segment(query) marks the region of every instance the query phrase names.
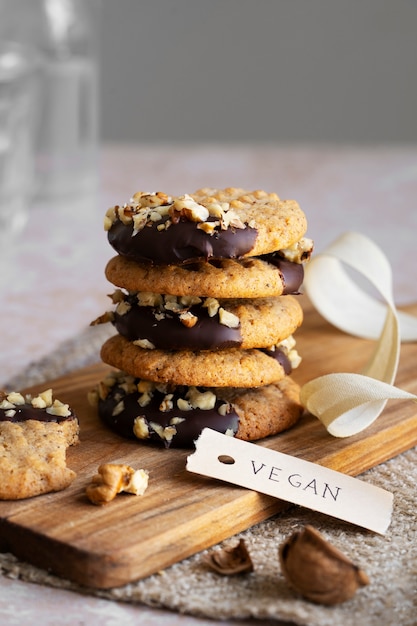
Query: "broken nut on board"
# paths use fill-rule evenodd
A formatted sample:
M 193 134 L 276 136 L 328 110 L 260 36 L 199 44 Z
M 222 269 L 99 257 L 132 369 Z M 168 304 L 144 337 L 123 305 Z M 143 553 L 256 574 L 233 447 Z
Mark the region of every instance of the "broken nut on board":
M 114 499 L 116 495 L 122 492 L 130 493 L 136 495 L 143 495 L 148 485 L 148 472 L 142 469 L 136 470 L 125 464 L 105 463 L 98 467 L 98 474 L 93 477 L 91 482 L 86 489 L 86 494 L 89 500 L 94 504 L 99 505 L 103 505 Z
M 279 548 L 279 555 L 282 571 L 289 585 L 306 599 L 316 603 L 328 605 L 338 604 L 350 599 L 360 587 L 369 584 L 369 579 L 365 573 L 341 552 L 325 540 L 319 532 L 308 524 L 305 528 L 292 534 Z
M 233 547 L 226 547 L 222 549 L 209 552 L 204 559 L 205 563 L 212 569 L 218 573 L 224 575 L 231 575 L 252 572 L 253 570 L 253 564 L 243 539 L 240 539 L 239 543 Z

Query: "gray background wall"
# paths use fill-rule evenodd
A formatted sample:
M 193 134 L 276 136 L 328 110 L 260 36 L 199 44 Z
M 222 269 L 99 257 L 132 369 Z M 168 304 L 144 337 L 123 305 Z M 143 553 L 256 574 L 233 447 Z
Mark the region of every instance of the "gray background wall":
M 171 141 L 281 141 L 406 142 L 417 141 L 417 0 L 102 0 L 101 51 L 102 136 L 104 140 L 156 142 Z

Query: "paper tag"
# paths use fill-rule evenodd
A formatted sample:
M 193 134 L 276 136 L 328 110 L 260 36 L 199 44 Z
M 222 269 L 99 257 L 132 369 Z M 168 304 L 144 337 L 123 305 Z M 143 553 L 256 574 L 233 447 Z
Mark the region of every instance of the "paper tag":
M 218 479 L 272 496 L 334 517 L 382 534 L 386 532 L 391 520 L 393 501 L 393 494 L 363 481 L 308 461 L 219 433 L 205 427 L 196 443 L 196 451 L 187 458 L 186 469 L 191 472 Z

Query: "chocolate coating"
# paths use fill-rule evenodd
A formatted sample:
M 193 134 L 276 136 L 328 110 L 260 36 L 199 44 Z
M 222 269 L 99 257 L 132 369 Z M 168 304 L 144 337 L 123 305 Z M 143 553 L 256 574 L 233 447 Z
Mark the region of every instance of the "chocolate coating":
M 65 417 L 54 415 L 46 412 L 46 409 L 35 408 L 30 404 L 25 403 L 25 404 L 16 406 L 13 410 L 15 413 L 12 417 L 5 414 L 11 410 L 9 409 L 0 409 L 0 422 L 5 421 L 16 423 L 23 422 L 29 420 L 34 420 L 44 422 L 51 422 L 60 423 L 69 420 L 76 419 L 75 413 Z
M 148 262 L 158 264 L 182 264 L 189 261 L 229 258 L 240 258 L 252 249 L 257 237 L 257 230 L 247 226 L 243 229 L 231 228 L 224 230 L 217 230 L 212 234 L 208 234 L 197 227 L 197 223 L 181 219 L 178 223 L 172 223 L 167 229 L 158 230 L 157 226 L 163 223 L 168 217 L 155 223 L 148 224 L 141 230 L 133 236 L 133 223 L 125 224 L 119 220 L 114 222 L 108 232 L 108 241 L 118 254 L 132 259 L 138 262 Z M 207 221 L 212 221 L 212 217 Z
M 273 253 L 268 255 L 264 255 L 259 258 L 277 267 L 280 272 L 284 286 L 283 295 L 289 295 L 287 294 L 297 295 L 304 278 L 304 266 L 301 264 L 288 261 L 276 253 Z
M 180 320 L 177 314 L 164 311 L 164 316 L 161 320 L 154 316 L 160 312 L 157 308 L 146 306 L 138 306 L 135 296 L 129 296 L 127 300 L 131 306 L 130 310 L 122 315 L 114 313 L 114 325 L 118 332 L 129 340 L 148 339 L 157 349 L 172 350 L 190 349 L 195 350 L 214 350 L 233 347 L 240 347 L 242 340 L 240 328 L 230 328 L 220 323 L 217 315 L 210 317 L 206 308 L 196 305 L 190 307 L 189 311 L 198 317 L 197 323 L 192 328 L 187 328 Z
M 262 349 L 263 352 L 272 358 L 274 358 L 283 368 L 286 375 L 291 374 L 292 370 L 292 366 L 290 361 L 286 354 L 278 348 L 274 350 Z
M 177 388 L 174 393 L 173 402 L 175 408 L 165 412 L 158 410 L 165 394 L 155 391 L 150 403 L 145 407 L 140 407 L 138 403 L 139 392 L 126 393 L 120 386 L 115 385 L 105 400 L 99 400 L 98 410 L 99 416 L 103 422 L 115 432 L 124 437 L 132 439 L 137 439 L 133 431 L 134 421 L 137 416 L 144 417 L 149 430 L 150 437 L 141 441 L 163 445 L 167 448 L 171 447 L 182 448 L 191 448 L 205 426 L 224 434 L 228 429 L 237 434 L 239 420 L 238 415 L 232 410 L 224 416 L 219 414 L 217 408 L 225 402 L 217 401 L 215 407 L 210 410 L 194 409 L 187 411 L 179 410 L 176 406 L 176 401 L 181 395 L 181 388 Z M 185 420 L 175 426 L 177 432 L 170 441 L 163 440 L 152 428 L 151 422 L 157 423 L 164 428 L 170 426 L 170 422 L 175 416 Z M 113 416 L 113 410 L 122 398 L 125 408 L 119 413 Z M 185 390 L 181 396 L 184 397 Z

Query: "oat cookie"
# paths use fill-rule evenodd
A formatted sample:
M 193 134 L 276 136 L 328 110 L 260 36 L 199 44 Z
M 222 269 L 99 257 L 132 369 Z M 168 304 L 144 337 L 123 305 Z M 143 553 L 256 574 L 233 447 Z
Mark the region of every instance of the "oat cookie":
M 290 356 L 278 347 L 274 350 L 251 349 L 245 350 L 234 348 L 215 351 L 197 351 L 185 350 L 177 351 L 151 350 L 139 347 L 118 334 L 108 339 L 101 348 L 101 357 L 104 362 L 111 366 L 137 377 L 163 383 L 181 384 L 189 386 L 242 387 L 255 387 L 276 382 L 292 371 Z M 297 356 L 292 345 L 292 355 Z
M 24 397 L 19 393 L 0 392 L 0 477 L 0 499 L 22 499 L 66 488 L 75 479 L 75 473 L 66 466 L 66 451 L 69 446 L 78 442 L 79 427 L 77 418 L 68 406 L 56 400 L 52 402 L 52 391 L 48 390 L 33 398 Z
M 138 263 L 119 255 L 110 259 L 105 270 L 106 277 L 113 285 L 133 291 L 155 292 L 180 296 L 192 296 L 222 298 L 248 298 L 271 297 L 298 293 L 304 277 L 303 264 L 288 261 L 277 255 L 271 255 L 261 258 L 250 258 L 239 260 L 228 259 L 220 261 L 198 262 L 181 266 L 172 265 L 154 266 Z
M 133 438 L 150 443 L 154 442 L 169 447 L 191 448 L 204 427 L 208 427 L 231 436 L 251 441 L 276 434 L 294 425 L 301 415 L 302 408 L 299 402 L 299 387 L 289 376 L 277 383 L 254 389 L 189 387 L 154 383 L 136 378 L 120 371 L 110 373 L 97 387 L 90 396 L 91 401 L 97 406 L 99 416 L 106 425 L 123 437 Z
M 127 293 L 117 290 L 110 296 L 117 307 L 97 319 L 93 324 L 111 321 L 119 334 L 143 348 L 169 350 L 215 350 L 236 347 L 244 349 L 259 348 L 267 348 L 280 342 L 290 336 L 301 324 L 303 315 L 301 307 L 295 297 L 260 298 L 255 300 L 239 299 L 218 300 L 214 298 L 180 297 L 147 292 Z
M 206 188 L 198 191 L 194 194 L 171 197 L 163 193 L 137 192 L 126 205 L 113 207 L 107 211 L 105 221 L 109 242 L 118 254 L 138 261 L 159 264 L 179 264 L 197 260 L 220 259 L 238 259 L 249 256 L 258 256 L 294 247 L 304 235 L 307 227 L 305 215 L 295 200 L 282 200 L 275 194 L 258 190 L 252 192 L 236 188 L 220 190 Z

